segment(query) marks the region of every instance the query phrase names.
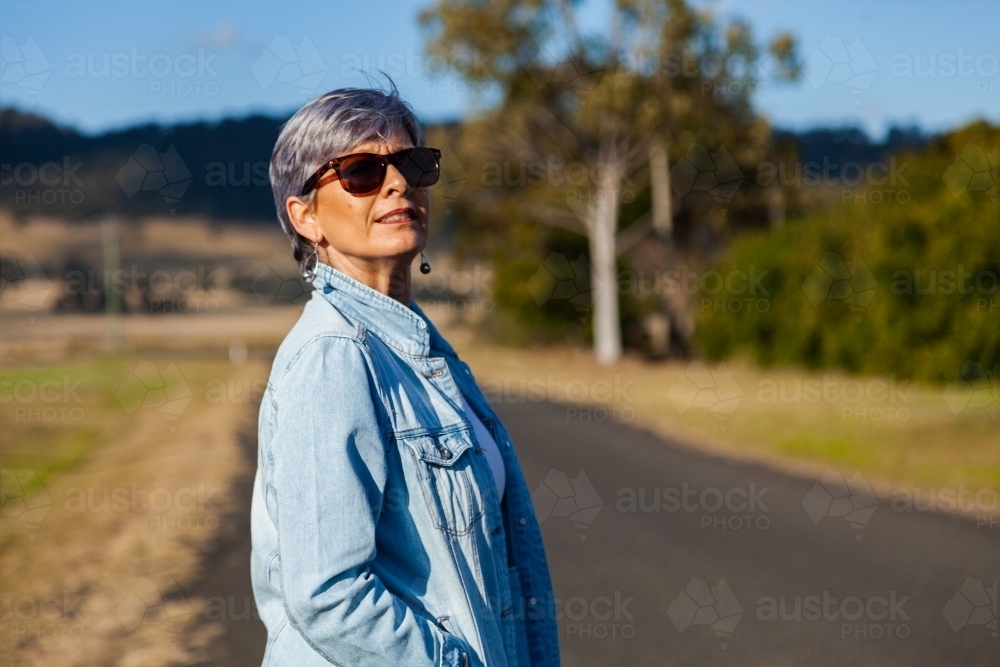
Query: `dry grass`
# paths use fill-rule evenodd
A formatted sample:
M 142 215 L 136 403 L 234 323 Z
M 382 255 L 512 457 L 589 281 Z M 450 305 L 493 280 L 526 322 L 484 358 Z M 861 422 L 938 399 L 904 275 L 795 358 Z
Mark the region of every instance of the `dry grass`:
M 896 381 L 892 378 L 850 376 L 839 372 L 815 373 L 793 368 L 766 369 L 738 360 L 699 369 L 698 362 L 673 362 L 652 364 L 628 357 L 613 366 L 598 365 L 589 351 L 566 349 L 524 350 L 485 345 L 466 328 L 448 324 L 452 317 L 444 307 L 429 312 L 475 372 L 482 388 L 493 400 L 522 402 L 541 396 L 564 403 L 568 420 L 615 420 L 654 430 L 674 441 L 731 458 L 760 461 L 811 478 L 830 468 L 851 474 L 859 469 L 876 491 L 888 497 L 894 489 L 964 488 L 1000 490 L 1000 439 L 994 398 L 992 410 L 970 407 L 954 411 L 956 404 L 946 401 L 945 388 Z
M 251 293 L 215 311 L 183 316 L 129 314 L 110 327 L 101 315 L 55 315 L 27 308 L 17 294 L 5 293 L 0 316 L 0 397 L 51 381 L 80 384 L 68 398 L 0 401 L 0 468 L 4 469 L 5 506 L 0 521 L 0 653 L 12 665 L 170 665 L 193 661 L 211 637 L 190 632 L 205 603 L 187 592 L 201 555 L 230 505 L 230 482 L 253 465 L 241 457 L 236 438 L 255 429 L 255 396 L 268 372 L 266 359 L 298 317 L 297 306 L 261 308 Z M 815 374 L 796 369 L 762 369 L 740 361 L 703 368 L 686 363 L 648 364 L 629 357 L 612 366 L 599 366 L 588 351 L 568 349 L 523 350 L 487 345 L 465 324 L 476 319 L 442 305 L 424 308 L 473 368 L 483 389 L 496 401 L 551 400 L 564 403 L 567 420 L 613 420 L 654 430 L 677 443 L 731 458 L 761 461 L 797 474 L 815 477 L 829 466 L 850 474 L 859 469 L 877 492 L 887 495 L 895 488 L 1000 488 L 1000 432 L 994 415 L 979 407 L 954 411 L 939 387 L 908 385 L 891 395 L 888 379 Z M 122 262 L 147 261 L 157 264 L 225 266 L 243 280 L 259 273 L 288 247 L 277 229 L 216 228 L 199 220 L 161 219 L 122 225 Z M 73 254 L 101 267 L 99 227 L 40 218 L 19 226 L 0 213 L 0 249 L 22 261 L 31 254 L 44 266 L 61 266 Z M 192 393 L 178 420 L 168 420 L 156 406 L 125 410 L 136 390 L 118 391 L 140 361 L 149 361 L 162 374 L 172 362 Z M 132 489 L 172 499 L 162 511 L 142 510 L 132 503 Z M 80 408 L 84 416 L 48 419 L 45 408 Z M 194 498 L 213 491 L 210 504 L 193 509 L 172 500 Z M 229 348 L 251 350 L 245 365 L 229 363 Z M 443 275 L 448 263 L 435 261 L 435 276 Z M 208 390 L 224 385 L 226 401 Z M 800 390 L 816 381 L 819 395 Z
M 0 652 L 11 665 L 169 665 L 190 662 L 210 637 L 182 631 L 193 618 L 204 613 L 204 602 L 184 592 L 196 574 L 199 556 L 215 535 L 223 516 L 231 509 L 230 482 L 250 465 L 243 458 L 236 438 L 255 424 L 254 395 L 268 371 L 266 361 L 257 357 L 238 367 L 219 354 L 158 355 L 147 353 L 109 358 L 98 358 L 4 373 L 8 379 L 67 375 L 84 380 L 79 388 L 86 422 L 79 430 L 96 433 L 84 452 L 64 445 L 74 437 L 71 428 L 40 429 L 13 421 L 17 436 L 3 439 L 8 495 L 15 479 L 28 492 L 26 513 L 18 498 L 7 500 L 8 514 L 0 523 L 0 587 L 4 592 L 4 620 L 0 626 Z M 177 419 L 169 419 L 155 406 L 134 407 L 135 396 L 117 392 L 140 361 L 149 362 L 165 376 L 173 363 L 190 392 L 190 400 Z M 37 466 L 43 490 L 32 489 L 31 465 Z M 129 415 L 115 394 L 119 394 L 133 412 Z

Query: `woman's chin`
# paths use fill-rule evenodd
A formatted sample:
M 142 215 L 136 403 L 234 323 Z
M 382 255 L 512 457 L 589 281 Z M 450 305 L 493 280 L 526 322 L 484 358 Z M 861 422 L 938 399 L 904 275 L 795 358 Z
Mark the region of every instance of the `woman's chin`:
M 406 225 L 388 225 L 380 231 L 381 238 L 379 245 L 394 255 L 403 254 L 409 252 L 418 252 L 426 245 L 427 235 L 425 229 L 416 223 Z
M 426 239 L 421 235 L 415 235 L 411 237 L 392 239 L 390 242 L 379 244 L 379 255 L 386 257 L 415 257 L 425 247 Z

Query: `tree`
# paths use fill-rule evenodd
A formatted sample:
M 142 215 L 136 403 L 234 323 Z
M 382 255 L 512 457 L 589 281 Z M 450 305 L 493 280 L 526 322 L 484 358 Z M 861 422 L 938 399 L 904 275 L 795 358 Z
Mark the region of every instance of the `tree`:
M 524 218 L 582 232 L 588 239 L 595 353 L 600 362 L 614 362 L 621 354 L 617 268 L 618 254 L 654 228 L 668 246 L 674 234 L 669 162 L 677 134 L 717 141 L 736 150 L 758 154 L 767 139 L 766 126 L 753 114 L 750 103 L 761 60 L 747 24 L 733 21 L 723 32 L 709 15 L 695 13 L 681 0 L 621 0 L 614 5 L 605 32 L 586 35 L 578 29 L 578 3 L 558 0 L 510 0 L 488 3 L 442 0 L 420 17 L 429 34 L 428 52 L 453 63 L 462 63 L 461 74 L 469 83 L 492 90 L 499 102 L 467 123 L 471 143 L 498 157 L 497 164 L 535 165 L 562 165 L 566 173 L 547 168 L 527 196 L 517 193 Z M 651 181 L 653 211 L 619 232 L 621 204 Z M 772 43 L 775 73 L 788 79 L 797 71 L 794 42 L 784 34 Z

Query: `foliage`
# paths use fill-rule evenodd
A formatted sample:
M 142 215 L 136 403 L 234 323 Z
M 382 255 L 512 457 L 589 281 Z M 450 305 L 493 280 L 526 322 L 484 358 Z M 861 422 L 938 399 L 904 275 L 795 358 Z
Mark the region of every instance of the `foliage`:
M 1000 360 L 1000 292 L 996 287 L 1000 269 L 1000 218 L 997 202 L 997 147 L 1000 143 L 1000 129 L 980 122 L 939 138 L 922 154 L 902 154 L 896 159 L 906 165 L 908 201 L 878 202 L 878 186 L 870 188 L 864 201 L 820 211 L 770 233 L 749 235 L 738 241 L 718 270 L 722 276 L 754 267 L 766 291 L 764 308 L 705 310 L 698 323 L 697 341 L 707 356 L 718 360 L 743 351 L 764 364 L 802 364 L 812 368 L 837 367 L 864 373 L 885 373 L 930 380 L 951 380 L 971 360 L 989 372 Z M 835 264 L 828 253 L 842 259 L 854 283 L 821 291 L 828 282 L 818 271 Z M 874 293 L 855 302 L 862 307 L 852 309 L 848 301 L 861 287 Z M 875 283 L 864 283 L 866 270 Z
M 664 146 L 672 166 L 694 149 L 725 150 L 745 175 L 769 153 L 769 126 L 752 110 L 752 96 L 764 79 L 788 80 L 797 78 L 799 67 L 794 38 L 779 34 L 765 50 L 757 45 L 747 22 L 736 20 L 724 25 L 707 12 L 697 11 L 681 0 L 624 0 L 614 4 L 604 31 L 583 34 L 578 27 L 578 3 L 555 0 L 504 0 L 489 3 L 441 0 L 420 16 L 428 35 L 428 54 L 453 64 L 473 90 L 481 91 L 481 111 L 465 122 L 450 147 L 469 178 L 454 208 L 458 253 L 493 260 L 498 275 L 496 300 L 510 325 L 548 335 L 577 328 L 580 314 L 555 297 L 541 304 L 528 293 L 528 282 L 553 252 L 571 262 L 593 249 L 593 227 L 585 228 L 596 195 L 600 195 L 600 171 L 613 151 L 625 160 L 618 225 L 621 231 L 649 212 L 647 152 L 654 143 Z M 672 240 L 682 249 L 711 252 L 735 229 L 766 224 L 762 189 L 748 181 L 738 194 L 678 191 Z M 623 321 L 633 317 L 647 306 L 627 301 L 619 307 Z M 577 236 L 590 232 L 591 248 Z

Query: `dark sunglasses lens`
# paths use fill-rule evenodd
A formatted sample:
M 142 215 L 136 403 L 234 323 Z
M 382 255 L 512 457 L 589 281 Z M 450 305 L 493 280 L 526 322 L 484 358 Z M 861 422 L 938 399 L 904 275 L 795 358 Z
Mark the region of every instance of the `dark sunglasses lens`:
M 411 186 L 418 187 L 425 187 L 433 185 L 439 180 L 440 170 L 438 159 L 430 148 L 417 147 L 412 149 L 399 166 L 400 172 Z
M 385 169 L 378 159 L 361 157 L 340 165 L 340 176 L 346 190 L 351 193 L 366 193 L 380 188 L 385 176 Z

